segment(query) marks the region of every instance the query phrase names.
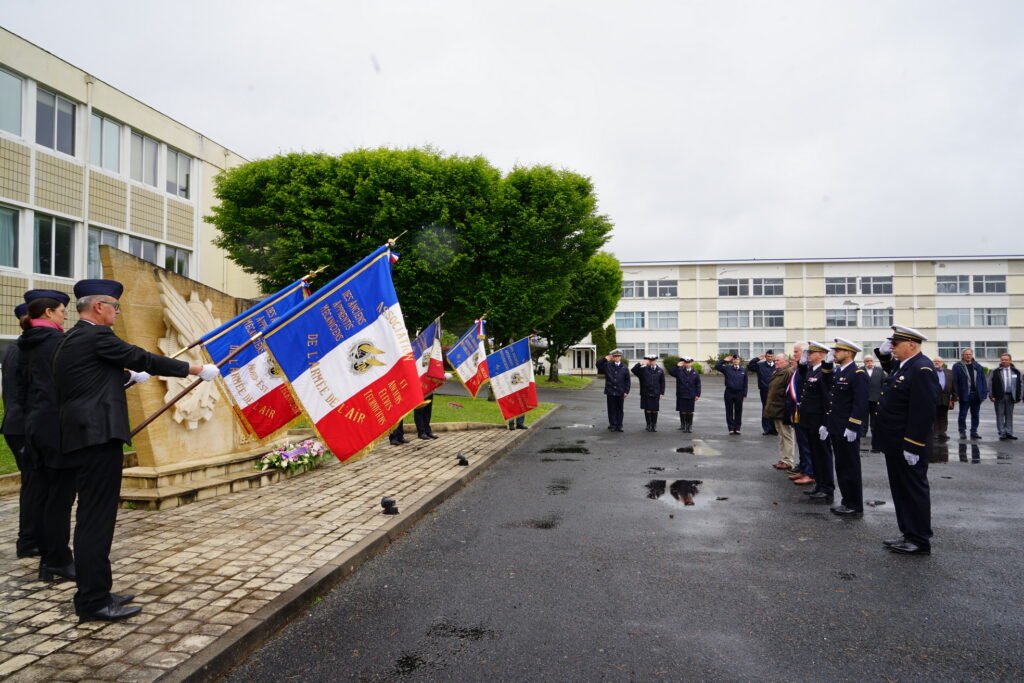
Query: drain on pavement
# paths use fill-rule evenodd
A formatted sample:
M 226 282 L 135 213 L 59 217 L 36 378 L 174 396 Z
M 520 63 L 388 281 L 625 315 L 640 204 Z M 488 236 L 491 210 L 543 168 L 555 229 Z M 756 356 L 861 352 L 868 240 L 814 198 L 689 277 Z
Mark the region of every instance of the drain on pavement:
M 587 448 L 579 446 L 554 446 L 538 451 L 541 453 L 566 453 L 589 454 L 590 452 Z

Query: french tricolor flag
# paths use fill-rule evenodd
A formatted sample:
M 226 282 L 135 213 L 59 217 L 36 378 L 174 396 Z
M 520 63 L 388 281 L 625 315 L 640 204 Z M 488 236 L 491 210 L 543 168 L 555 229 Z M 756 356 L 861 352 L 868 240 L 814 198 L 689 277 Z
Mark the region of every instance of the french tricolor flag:
M 487 356 L 487 365 L 489 369 L 491 386 L 504 418 L 508 420 L 523 414 L 538 406 L 538 401 L 528 338 L 524 338 Z
M 428 396 L 445 383 L 445 374 L 442 357 L 440 317 L 428 325 L 412 343 L 413 353 L 415 358 L 424 397 Z
M 211 362 L 218 365 L 236 349 L 247 344 L 235 357 L 221 366 L 222 381 L 237 417 L 245 429 L 258 438 L 263 438 L 286 425 L 301 414 L 283 379 L 274 367 L 258 335 L 278 322 L 283 314 L 303 301 L 308 294 L 308 283 L 300 279 L 199 339 Z
M 295 396 L 327 447 L 342 461 L 366 453 L 379 437 L 391 431 L 399 420 L 424 401 L 418 371 L 391 276 L 391 251 L 384 245 L 283 316 L 280 322 L 263 335 L 267 348 L 281 369 Z
M 485 334 L 484 330 L 485 320 L 477 319 L 472 326 L 449 351 L 447 355 L 449 362 L 460 381 L 471 395 L 475 398 L 480 389 L 489 378 L 486 351 L 484 345 Z

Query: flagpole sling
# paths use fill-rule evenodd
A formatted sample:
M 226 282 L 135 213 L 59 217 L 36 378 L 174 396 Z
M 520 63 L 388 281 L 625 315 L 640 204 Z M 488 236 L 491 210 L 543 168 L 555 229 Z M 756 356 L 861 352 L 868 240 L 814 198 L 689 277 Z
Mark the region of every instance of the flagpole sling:
M 192 384 L 185 388 L 159 409 L 131 431 L 130 437 L 134 437 L 138 433 L 194 389 L 206 380 L 201 379 L 197 379 Z M 228 355 L 217 364 L 218 368 L 232 359 L 262 336 L 262 332 L 259 332 L 237 348 Z

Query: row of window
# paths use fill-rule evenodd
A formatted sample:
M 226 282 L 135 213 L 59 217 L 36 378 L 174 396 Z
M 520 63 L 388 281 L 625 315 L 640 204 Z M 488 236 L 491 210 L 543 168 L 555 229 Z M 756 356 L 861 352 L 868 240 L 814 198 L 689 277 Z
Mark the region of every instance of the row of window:
M 128 174 L 133 180 L 157 188 L 160 143 L 95 111 L 90 116 L 90 136 L 89 163 L 113 173 L 122 173 L 122 146 L 125 141 L 125 131 L 130 131 L 128 142 L 130 165 Z M 37 144 L 72 156 L 76 156 L 76 115 L 80 105 L 59 95 L 37 86 L 35 108 L 35 139 Z M 22 135 L 22 107 L 23 79 L 0 68 L 0 129 L 16 135 Z M 190 194 L 191 158 L 166 146 L 165 185 L 167 193 L 188 199 Z
M 1006 275 L 952 275 L 948 276 L 936 276 L 936 294 L 985 294 L 1006 292 Z M 843 276 L 825 278 L 825 294 L 832 296 L 863 295 L 889 295 L 893 293 L 893 276 Z M 784 292 L 783 278 L 719 278 L 717 282 L 719 296 L 782 296 Z M 677 297 L 678 281 L 671 280 L 623 281 L 622 298 L 636 298 Z
M 1006 341 L 991 341 L 977 342 L 972 345 L 970 341 L 938 341 L 938 355 L 950 364 L 959 358 L 964 349 L 973 349 L 976 358 L 980 360 L 998 361 L 1000 355 L 1007 353 L 1008 345 Z M 784 351 L 788 353 L 791 348 L 789 344 L 776 342 L 755 342 L 719 342 L 718 347 L 718 354 L 737 355 L 744 359 L 750 359 L 771 351 L 777 352 Z M 662 359 L 667 357 L 680 355 L 680 345 L 676 343 L 654 342 L 645 343 L 640 342 L 618 344 L 626 360 L 639 360 L 645 355 L 656 354 Z M 866 354 L 872 354 L 874 349 L 880 345 L 880 341 L 869 341 L 862 344 Z
M 77 224 L 71 221 L 35 212 L 32 219 L 32 272 L 42 275 L 71 278 L 75 277 L 75 251 Z M 179 248 L 161 244 L 122 233 L 89 226 L 87 238 L 87 278 L 102 278 L 102 269 L 99 259 L 99 246 L 104 243 L 126 251 L 158 265 L 162 254 L 164 267 L 187 277 L 189 270 L 190 251 Z M 19 268 L 19 246 L 20 242 L 19 211 L 0 205 L 0 266 Z

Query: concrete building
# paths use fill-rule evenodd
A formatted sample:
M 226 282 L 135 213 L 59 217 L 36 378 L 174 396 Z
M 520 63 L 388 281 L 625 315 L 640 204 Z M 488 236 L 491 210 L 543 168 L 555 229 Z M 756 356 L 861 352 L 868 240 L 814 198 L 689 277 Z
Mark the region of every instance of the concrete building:
M 623 262 L 623 294 L 612 320 L 617 330 L 617 343 L 631 360 L 650 352 L 662 356 L 687 354 L 702 362 L 721 353 L 739 354 L 746 360 L 769 349 L 790 351 L 793 341 L 810 338 L 825 341 L 844 336 L 871 350 L 889 335 L 892 322 L 912 326 L 930 337 L 923 350 L 927 355 L 941 354 L 947 361 L 957 359 L 963 348 L 972 347 L 980 360 L 992 366 L 1005 351 L 1024 358 L 1024 256 L 988 256 L 766 260 Z
M 21 333 L 11 312 L 27 288 L 51 288 L 69 292 L 76 279 L 102 276 L 97 246 L 112 245 L 232 295 L 250 297 L 259 294 L 254 280 L 225 258 L 224 252 L 211 245 L 216 230 L 202 220 L 214 204 L 213 179 L 219 171 L 244 163 L 246 159 L 41 48 L 0 27 L 0 345 Z

